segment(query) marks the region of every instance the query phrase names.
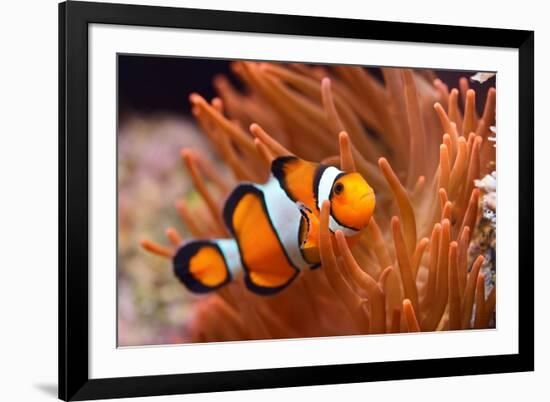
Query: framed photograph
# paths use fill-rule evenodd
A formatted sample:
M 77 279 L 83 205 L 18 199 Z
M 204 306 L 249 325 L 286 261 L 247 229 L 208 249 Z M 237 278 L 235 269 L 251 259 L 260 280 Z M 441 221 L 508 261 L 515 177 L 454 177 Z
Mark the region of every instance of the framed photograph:
M 78 400 L 526 371 L 534 370 L 533 184 L 534 32 L 526 31 L 69 1 L 59 5 L 59 168 L 60 172 L 59 329 L 59 398 Z

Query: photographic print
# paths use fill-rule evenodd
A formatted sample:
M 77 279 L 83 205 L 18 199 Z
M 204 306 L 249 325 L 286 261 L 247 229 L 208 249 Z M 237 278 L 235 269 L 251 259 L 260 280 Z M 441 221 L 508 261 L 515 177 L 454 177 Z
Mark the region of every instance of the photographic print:
M 481 329 L 496 328 L 496 74 L 492 72 L 416 69 L 397 67 L 306 64 L 118 54 L 118 132 L 117 136 L 118 202 L 118 346 L 133 346 Z
M 534 370 L 533 245 L 534 32 L 511 29 L 380 21 L 71 1 L 59 4 L 59 397 L 66 400 L 166 395 L 530 371 Z

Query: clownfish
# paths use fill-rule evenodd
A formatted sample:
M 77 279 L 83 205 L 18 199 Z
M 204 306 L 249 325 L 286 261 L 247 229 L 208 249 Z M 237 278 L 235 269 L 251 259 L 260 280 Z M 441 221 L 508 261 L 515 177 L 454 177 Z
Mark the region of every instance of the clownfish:
M 341 230 L 346 237 L 356 236 L 367 226 L 375 208 L 375 193 L 360 173 L 346 173 L 334 167 L 302 160 L 294 156 L 282 156 L 272 161 L 270 178 L 263 184 L 244 183 L 237 186 L 228 197 L 223 208 L 223 219 L 233 238 L 221 239 L 191 240 L 182 244 L 173 257 L 173 267 L 175 275 L 190 291 L 204 293 L 220 288 L 242 273 L 247 287 L 254 292 L 264 295 L 274 294 L 288 286 L 302 270 L 320 267 L 320 259 L 317 245 L 320 209 L 324 200 L 331 200 L 329 227 L 331 231 Z

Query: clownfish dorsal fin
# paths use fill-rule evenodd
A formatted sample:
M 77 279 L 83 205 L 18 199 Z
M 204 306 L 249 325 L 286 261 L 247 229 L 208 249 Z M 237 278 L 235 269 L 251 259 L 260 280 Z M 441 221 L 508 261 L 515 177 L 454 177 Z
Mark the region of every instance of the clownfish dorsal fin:
M 295 156 L 283 156 L 277 158 L 272 161 L 271 169 L 272 173 L 288 196 L 291 199 L 295 202 L 301 202 L 311 210 L 315 210 L 315 198 L 313 184 L 317 170 L 319 165 L 311 162 L 305 161 Z

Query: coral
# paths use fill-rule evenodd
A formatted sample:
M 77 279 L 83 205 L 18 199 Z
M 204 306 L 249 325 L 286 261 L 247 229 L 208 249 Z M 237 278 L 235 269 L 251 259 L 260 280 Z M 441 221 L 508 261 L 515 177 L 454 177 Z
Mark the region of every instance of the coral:
M 490 293 L 496 282 L 496 173 L 495 171 L 476 181 L 475 182 L 476 187 L 480 188 L 483 195 L 480 199 L 479 217 L 476 227 L 472 236 L 472 240 L 469 251 L 470 255 L 484 255 L 485 261 L 481 268 L 481 272 L 485 275 L 485 291 Z
M 178 213 L 193 237 L 205 238 L 229 236 L 221 218 L 222 200 L 237 181 L 264 182 L 268 176 L 270 160 L 280 155 L 294 154 L 304 159 L 339 166 L 345 171 L 359 171 L 376 191 L 377 209 L 367 229 L 350 249 L 341 232 L 329 233 L 328 224 L 329 201 L 322 205 L 320 243 L 322 268 L 301 273 L 292 285 L 275 296 L 265 297 L 250 293 L 239 278 L 224 288 L 195 300 L 193 307 L 193 316 L 186 324 L 186 342 L 201 342 L 236 340 L 487 328 L 494 325 L 496 286 L 485 288 L 484 253 L 471 247 L 477 234 L 482 191 L 475 182 L 496 169 L 494 140 L 496 89 L 489 88 L 482 115 L 477 113 L 475 92 L 464 77 L 458 89 L 450 89 L 430 71 L 393 68 L 369 69 L 345 66 L 317 66 L 260 62 L 234 62 L 233 70 L 243 83 L 247 91 L 237 90 L 226 77 L 216 77 L 214 84 L 220 95 L 209 102 L 198 94 L 191 94 L 192 112 L 214 151 L 230 170 L 234 181 L 223 180 L 204 154 L 187 148 L 180 155 L 206 207 L 201 214 L 182 202 L 177 203 Z M 156 254 L 170 258 L 183 237 L 173 227 L 166 230 L 169 247 L 145 239 L 141 246 Z

